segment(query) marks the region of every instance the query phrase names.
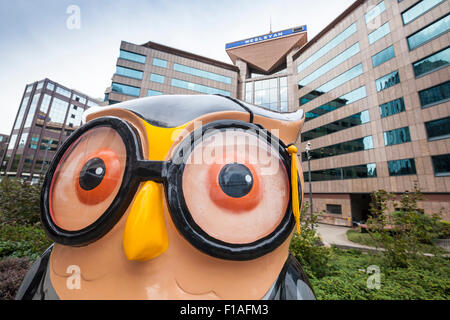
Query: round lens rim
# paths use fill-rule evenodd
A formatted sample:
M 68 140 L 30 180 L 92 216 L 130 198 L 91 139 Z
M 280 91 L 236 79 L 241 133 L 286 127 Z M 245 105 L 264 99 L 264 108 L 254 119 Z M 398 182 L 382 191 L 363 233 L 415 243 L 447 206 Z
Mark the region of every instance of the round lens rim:
M 85 246 L 97 240 L 102 237 L 112 229 L 124 214 L 132 200 L 139 186 L 139 180 L 132 174 L 136 161 L 142 158 L 142 150 L 139 138 L 127 122 L 119 118 L 107 116 L 95 119 L 90 121 L 75 131 L 66 139 L 53 158 L 45 176 L 41 192 L 41 219 L 44 229 L 49 237 L 57 243 L 72 246 Z M 126 164 L 122 179 L 121 185 L 113 201 L 103 214 L 93 223 L 82 229 L 74 231 L 66 230 L 56 225 L 51 217 L 50 210 L 50 195 L 51 185 L 58 166 L 65 153 L 80 136 L 89 131 L 98 127 L 108 127 L 116 131 L 122 139 L 126 152 Z
M 190 213 L 185 200 L 182 186 L 185 163 L 194 148 L 205 136 L 205 132 L 209 131 L 211 134 L 211 129 L 221 130 L 234 129 L 255 130 L 262 139 L 266 139 L 269 143 L 272 138 L 272 134 L 258 125 L 237 120 L 220 120 L 209 123 L 193 132 L 181 142 L 175 151 L 172 160 L 172 164 L 169 169 L 165 183 L 166 197 L 169 207 L 169 211 L 173 222 L 178 230 L 185 239 L 200 251 L 214 257 L 221 259 L 240 261 L 252 260 L 262 256 L 272 251 L 283 243 L 290 235 L 295 225 L 295 220 L 292 211 L 292 196 L 290 192 L 288 206 L 280 224 L 268 235 L 253 242 L 244 244 L 237 244 L 229 243 L 213 238 L 204 231 L 195 222 Z M 291 184 L 289 176 L 290 170 L 290 156 L 286 150 L 286 146 L 278 137 L 276 140 L 280 157 L 287 171 L 290 190 L 291 190 Z M 299 182 L 299 201 L 302 202 L 302 194 L 301 185 Z

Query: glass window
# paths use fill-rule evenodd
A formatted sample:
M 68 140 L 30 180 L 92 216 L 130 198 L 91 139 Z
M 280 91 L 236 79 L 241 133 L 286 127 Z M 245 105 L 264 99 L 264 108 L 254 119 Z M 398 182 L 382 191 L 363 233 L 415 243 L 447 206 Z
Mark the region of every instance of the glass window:
M 396 176 L 407 175 L 416 174 L 416 171 L 415 162 L 413 158 L 409 159 L 404 159 L 400 160 L 388 161 L 388 165 L 389 175 L 392 176 Z
M 379 15 L 383 12 L 384 12 L 386 8 L 385 7 L 384 1 L 382 1 L 374 7 L 365 14 L 365 20 L 366 24 L 373 20 L 373 19 Z
M 72 101 L 73 100 L 80 102 L 81 104 L 85 104 L 86 103 L 86 99 L 83 97 L 79 95 L 74 93 L 72 97 Z
M 314 53 L 308 58 L 297 66 L 298 74 L 312 64 L 331 50 L 337 46 L 357 31 L 356 23 L 354 23 L 346 29 L 335 37 Z
M 441 139 L 450 137 L 450 117 L 445 118 L 441 119 L 425 122 L 425 126 L 428 138 L 429 141 Z
M 435 176 L 449 176 L 450 174 L 450 154 L 442 154 L 444 155 L 439 155 L 433 156 L 431 157 L 433 165 L 434 171 Z
M 42 102 L 41 102 L 39 110 L 40 114 L 46 115 L 48 111 L 50 104 L 51 100 L 51 96 L 47 94 L 44 94 L 44 96 Z
M 38 83 L 36 89 L 37 90 L 44 88 L 43 87 L 44 82 L 42 81 Z
M 113 82 L 112 85 L 112 91 L 126 95 L 134 96 L 139 97 L 140 93 L 140 88 L 123 84 Z
M 245 101 L 249 103 L 253 103 L 253 84 L 252 82 L 248 82 L 246 83 L 245 84 Z
M 165 76 L 164 76 L 157 74 L 151 73 L 150 77 L 150 81 L 156 82 L 158 83 L 162 83 L 162 85 L 165 81 Z
M 318 88 L 312 91 L 300 98 L 300 106 L 320 96 L 325 93 L 326 93 L 347 82 L 362 74 L 363 70 L 362 64 L 358 64 L 345 72 L 324 84 Z
M 164 94 L 162 92 L 150 89 L 149 89 L 147 93 L 147 96 L 155 96 Z
M 43 150 L 56 151 L 60 140 L 46 136 L 44 136 L 41 141 L 40 150 Z M 51 160 L 51 158 L 47 158 L 47 160 Z
M 313 139 L 330 134 L 343 130 L 369 122 L 370 118 L 368 110 L 366 110 L 359 113 L 354 114 L 350 116 L 339 120 L 311 130 L 305 132 L 301 134 L 301 140 L 302 142 Z
M 50 82 L 48 82 L 46 86 L 47 89 L 51 91 L 55 90 L 54 89 L 54 84 Z
M 223 90 L 211 87 L 198 84 L 186 81 L 173 78 L 172 80 L 171 78 L 171 85 L 175 87 L 182 88 L 198 92 L 209 94 L 222 94 L 228 96 L 230 96 L 230 92 L 228 91 Z
M 228 84 L 231 84 L 231 78 L 211 72 L 179 64 L 175 63 L 174 64 L 173 69 L 176 71 L 208 79 Z
M 69 103 L 58 98 L 54 97 L 53 100 L 48 116 L 48 120 L 46 124 L 46 129 L 57 133 L 61 132 L 62 128 L 66 115 L 69 104 Z
M 368 178 L 377 177 L 376 167 L 376 163 L 365 164 L 359 165 L 340 168 L 326 169 L 321 170 L 311 171 L 311 181 L 321 181 L 338 180 L 351 179 Z M 304 177 L 305 181 L 308 181 L 308 172 L 304 172 Z
M 359 42 L 348 48 L 339 54 L 335 57 L 324 64 L 301 80 L 300 80 L 298 84 L 300 88 L 305 86 L 331 70 L 356 54 L 360 52 Z
M 398 70 L 396 70 L 376 80 L 376 85 L 377 91 L 381 91 L 391 87 L 399 83 L 400 83 L 400 79 Z
M 368 35 L 369 44 L 372 44 L 385 36 L 390 33 L 390 29 L 389 24 L 388 22 L 383 25 Z
M 376 54 L 372 56 L 372 61 L 373 67 L 376 67 L 381 64 L 395 57 L 395 54 L 393 46 L 392 45 L 390 46 Z
M 12 164 L 9 171 L 12 172 L 17 172 L 18 167 L 21 159 L 21 154 L 16 154 L 12 160 Z
M 450 81 L 441 84 L 418 92 L 422 108 L 429 107 L 440 103 L 445 102 L 450 98 Z
M 386 147 L 387 146 L 410 142 L 411 140 L 410 134 L 409 127 L 402 127 L 404 128 L 400 128 L 389 131 L 384 132 L 384 137 Z
M 65 125 L 65 135 L 68 136 L 74 131 L 80 127 L 82 119 L 82 115 L 84 111 L 84 109 L 75 105 L 71 104 L 69 110 Z
M 29 85 L 26 87 L 26 89 L 25 93 L 30 93 L 31 92 L 33 88 L 33 84 Z
M 381 118 L 396 114 L 405 111 L 405 107 L 403 97 L 396 99 L 380 105 L 380 112 Z
M 24 128 L 27 128 L 31 126 L 34 116 L 35 116 L 36 108 L 38 102 L 41 94 L 39 93 L 40 94 L 35 94 L 31 103 L 30 107 L 28 111 L 27 117 L 25 121 Z
M 450 29 L 450 15 L 447 15 L 419 31 L 413 34 L 407 38 L 409 49 L 412 50 L 433 39 L 446 32 Z
M 255 81 L 255 104 L 259 105 L 271 110 L 278 111 L 278 90 L 277 77 L 272 79 L 261 80 Z
M 146 61 L 146 56 L 144 55 L 139 54 L 123 50 L 120 50 L 120 55 L 119 57 L 123 59 L 144 64 Z
M 402 13 L 402 18 L 403 22 L 405 25 L 409 23 L 443 1 L 444 0 L 422 0 L 424 1 L 420 1 Z
M 152 64 L 155 66 L 161 67 L 163 68 L 167 68 L 167 62 L 168 61 L 157 58 L 153 58 L 153 60 Z
M 18 148 L 19 149 L 23 149 L 25 147 L 28 136 L 29 133 L 25 132 L 27 133 L 22 133 L 22 134 L 19 141 Z
M 341 205 L 333 204 L 326 204 L 326 213 L 331 214 L 342 214 L 342 207 Z
M 327 103 L 316 108 L 310 111 L 305 113 L 305 121 L 308 121 L 335 110 L 344 106 L 348 105 L 361 99 L 366 97 L 366 90 L 365 85 L 361 87 L 356 89 Z
M 30 141 L 29 146 L 30 149 L 37 150 L 38 145 L 39 141 L 39 134 L 33 134 L 31 137 Z
M 56 89 L 56 93 L 58 93 L 68 98 L 72 97 L 71 96 L 71 92 L 70 91 L 60 87 L 57 87 Z
M 318 159 L 340 155 L 355 152 L 373 149 L 373 140 L 372 136 L 366 136 L 368 137 L 361 138 L 332 145 L 323 147 L 316 149 L 310 151 L 309 153 L 312 160 Z M 302 161 L 307 161 L 307 153 L 302 151 Z
M 30 97 L 25 97 L 23 100 L 18 113 L 17 119 L 14 126 L 14 129 L 19 129 L 22 123 L 24 115 L 25 112 L 28 104 L 29 98 Z
M 30 173 L 34 157 L 33 155 L 30 155 L 26 157 L 25 156 L 22 169 L 22 173 Z
M 17 134 L 13 134 L 10 139 L 8 146 L 8 150 L 14 149 L 16 141 L 17 141 Z
M 416 77 L 426 74 L 449 65 L 450 59 L 450 47 L 445 48 L 447 49 L 442 50 L 431 55 L 417 62 L 413 63 L 413 67 L 414 71 Z
M 280 79 L 279 77 L 280 85 L 280 111 L 283 112 L 287 112 L 288 110 L 288 94 L 287 89 L 288 91 L 287 84 L 287 77 L 281 77 Z
M 123 76 L 132 78 L 142 80 L 143 74 L 143 72 L 138 70 L 128 68 L 120 66 L 116 66 L 116 74 Z

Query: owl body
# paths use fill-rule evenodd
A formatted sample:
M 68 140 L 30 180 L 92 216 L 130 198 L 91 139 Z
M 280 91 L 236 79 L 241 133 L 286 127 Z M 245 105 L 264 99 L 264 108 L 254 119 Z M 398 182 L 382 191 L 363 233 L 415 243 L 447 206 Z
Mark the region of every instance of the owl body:
M 200 95 L 196 96 L 164 96 L 144 98 L 90 111 L 86 124 L 69 137 L 54 158 L 45 179 L 42 192 L 41 215 L 44 229 L 55 242 L 30 269 L 17 295 L 16 299 L 314 299 L 314 294 L 297 260 L 289 254 L 289 244 L 296 222 L 292 206 L 293 195 L 301 199 L 303 182 L 300 165 L 293 180 L 293 155 L 286 151 L 289 143 L 295 143 L 304 120 L 302 111 L 284 114 L 273 112 L 223 96 Z

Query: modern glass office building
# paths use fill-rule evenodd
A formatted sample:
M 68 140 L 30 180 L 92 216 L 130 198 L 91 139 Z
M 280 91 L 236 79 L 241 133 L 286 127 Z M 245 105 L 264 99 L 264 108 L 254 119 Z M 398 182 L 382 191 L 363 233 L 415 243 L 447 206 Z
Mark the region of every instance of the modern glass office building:
M 305 175 L 305 200 L 309 192 L 305 147 L 311 142 L 311 161 L 312 191 L 314 210 L 324 212 L 324 221 L 331 224 L 346 225 L 365 220 L 369 211 L 370 193 L 381 188 L 395 194 L 413 190 L 416 181 L 426 198 L 420 203 L 425 213 L 437 212 L 442 208 L 445 219 L 450 220 L 450 14 L 449 0 L 357 0 L 312 39 L 308 39 L 306 26 L 300 26 L 226 43 L 225 49 L 233 64 L 229 64 L 151 42 L 141 45 L 122 42 L 118 53 L 117 68 L 105 97 L 106 103 L 110 104 L 139 97 L 164 94 L 223 94 L 281 112 L 296 111 L 299 107 L 305 111 L 305 123 L 297 144 L 301 153 Z
M 299 143 L 300 150 L 305 150 L 307 142 L 311 144 L 312 197 L 315 211 L 324 211 L 324 221 L 335 224 L 345 225 L 366 220 L 372 191 L 382 189 L 396 194 L 413 190 L 416 181 L 425 197 L 420 204 L 426 214 L 442 210 L 445 220 L 450 219 L 450 40 L 450 2 L 442 0 L 363 0 L 355 2 L 292 57 L 297 67 L 297 106 L 305 110 L 306 120 Z M 306 155 L 303 151 L 302 156 L 306 182 L 308 181 Z M 305 199 L 308 199 L 309 187 L 305 182 Z
M 57 149 L 71 133 L 80 126 L 83 112 L 90 107 L 97 106 L 100 101 L 93 99 L 82 93 L 67 88 L 49 79 L 45 79 L 26 85 L 6 150 L 0 159 L 0 175 L 4 175 L 21 178 L 28 181 L 36 182 L 45 172 Z

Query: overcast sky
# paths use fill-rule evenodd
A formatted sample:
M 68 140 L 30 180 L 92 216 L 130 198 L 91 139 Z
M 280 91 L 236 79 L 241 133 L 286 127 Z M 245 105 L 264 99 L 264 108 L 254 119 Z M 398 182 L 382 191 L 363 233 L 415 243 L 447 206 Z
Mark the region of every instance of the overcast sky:
M 48 0 L 0 0 L 0 39 L 1 43 L 0 58 L 0 133 L 10 134 L 23 92 L 25 85 L 44 78 L 48 78 L 70 88 L 75 89 L 96 98 L 103 98 L 105 88 L 110 85 L 119 51 L 121 40 L 139 44 L 152 41 L 226 62 L 231 63 L 224 49 L 225 43 L 267 33 L 272 20 L 272 32 L 306 24 L 308 29 L 308 39 L 312 38 L 355 1 L 353 0 L 257 0 L 247 1 L 191 0 L 187 1 L 167 0 L 86 0 L 82 1 Z M 80 29 L 71 29 L 66 26 L 71 14 L 66 12 L 70 5 L 76 5 L 80 10 Z

